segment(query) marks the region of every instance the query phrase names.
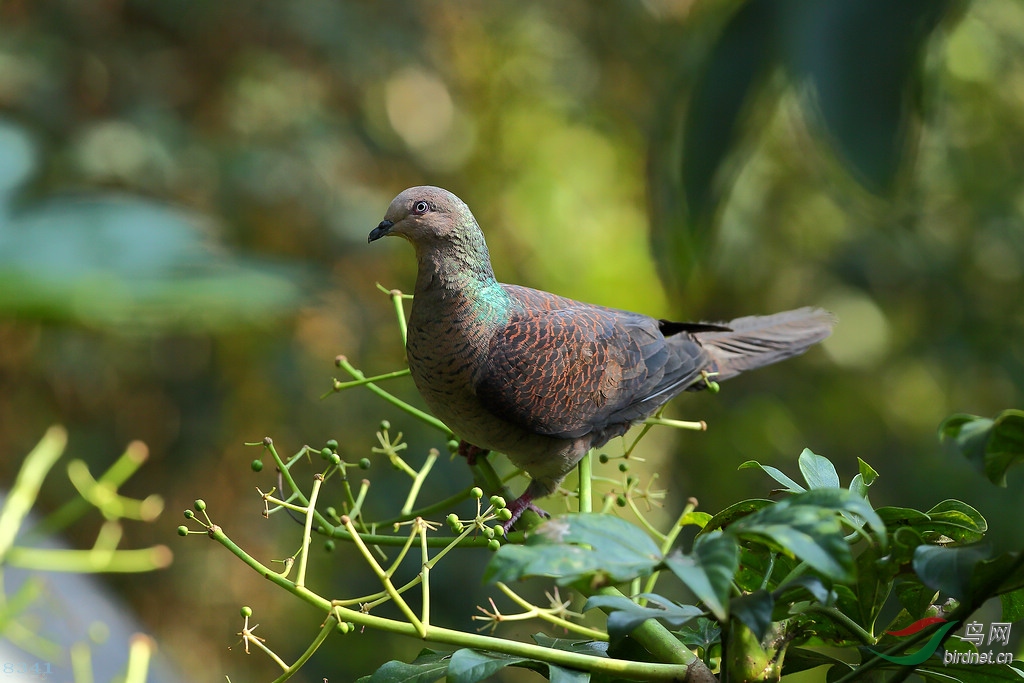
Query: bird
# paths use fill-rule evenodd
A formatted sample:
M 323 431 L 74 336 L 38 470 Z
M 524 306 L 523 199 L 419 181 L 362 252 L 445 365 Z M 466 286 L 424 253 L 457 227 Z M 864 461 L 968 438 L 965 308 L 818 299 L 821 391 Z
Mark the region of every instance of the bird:
M 414 246 L 418 269 L 407 327 L 406 353 L 411 377 L 430 410 L 460 438 L 459 453 L 472 460 L 493 450 L 504 454 L 531 478 L 523 494 L 507 506 L 512 517 L 502 525 L 506 534 L 527 508 L 547 515 L 533 502 L 552 493 L 591 448 L 598 448 L 658 411 L 663 405 L 683 391 L 704 389 L 743 372 L 798 355 L 830 334 L 836 317 L 821 308 L 806 307 L 766 316 L 748 316 L 721 323 L 673 322 L 636 313 L 582 302 L 524 286 L 499 283 L 495 277 L 484 235 L 468 205 L 452 193 L 439 187 L 419 186 L 405 189 L 392 200 L 382 221 L 368 234 L 368 244 L 387 236 L 402 237 Z

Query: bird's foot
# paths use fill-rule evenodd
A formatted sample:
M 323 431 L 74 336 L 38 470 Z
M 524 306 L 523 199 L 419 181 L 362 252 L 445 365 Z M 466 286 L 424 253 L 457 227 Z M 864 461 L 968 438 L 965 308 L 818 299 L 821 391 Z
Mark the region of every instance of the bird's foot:
M 522 515 L 528 509 L 533 511 L 543 518 L 547 518 L 551 516 L 544 510 L 532 502 L 532 497 L 528 492 L 524 492 L 521 496 L 505 507 L 513 514 L 508 520 L 500 525 L 506 538 L 516 522 Z
M 487 456 L 490 451 L 474 445 L 464 440 L 460 440 L 457 452 L 460 456 L 465 457 L 468 465 L 473 466 L 476 464 L 478 458 L 483 458 Z

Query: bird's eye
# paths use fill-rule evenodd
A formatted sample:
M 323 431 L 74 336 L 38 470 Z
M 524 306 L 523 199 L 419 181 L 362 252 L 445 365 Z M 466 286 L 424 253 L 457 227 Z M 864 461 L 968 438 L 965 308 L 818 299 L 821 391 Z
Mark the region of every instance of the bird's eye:
M 425 201 L 417 201 L 413 207 L 413 213 L 420 215 L 427 213 L 430 209 L 430 205 Z

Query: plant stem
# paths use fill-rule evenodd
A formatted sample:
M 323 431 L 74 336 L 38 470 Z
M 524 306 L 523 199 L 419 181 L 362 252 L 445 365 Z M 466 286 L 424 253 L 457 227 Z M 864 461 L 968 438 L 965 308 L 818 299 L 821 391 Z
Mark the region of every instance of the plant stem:
M 307 649 L 282 675 L 273 681 L 273 683 L 283 683 L 295 675 L 301 668 L 308 661 L 339 623 L 332 613 L 325 620 L 320 632 Z
M 304 586 L 308 556 L 308 552 L 311 540 L 312 524 L 320 489 L 323 482 L 323 476 L 317 473 L 314 477 L 309 503 L 306 511 L 304 528 L 302 540 L 302 547 L 300 552 L 298 569 L 296 581 L 296 586 Z
M 5 561 L 10 566 L 36 571 L 53 571 L 79 573 L 139 573 L 167 567 L 171 564 L 172 552 L 165 545 L 157 545 L 149 548 L 106 551 L 15 547 L 11 549 Z
M 446 425 L 435 417 L 405 402 L 379 387 L 371 381 L 366 381 L 365 386 L 379 396 L 398 408 L 443 432 L 451 439 L 454 435 Z M 366 380 L 365 375 L 357 369 L 343 356 L 337 356 L 336 364 L 358 380 Z
M 0 564 L 3 563 L 25 518 L 36 501 L 41 485 L 46 475 L 63 453 L 67 442 L 67 432 L 61 426 L 50 427 L 37 445 L 26 457 L 0 513 Z
M 438 450 L 432 448 L 428 453 L 426 460 L 415 476 L 405 503 L 401 510 L 401 514 L 408 515 L 411 510 L 419 493 L 425 479 L 428 475 L 439 456 Z
M 579 511 L 581 513 L 588 513 L 593 512 L 593 490 L 592 486 L 593 470 L 593 451 L 589 450 L 580 461 L 578 465 L 578 469 Z
M 435 626 L 421 626 L 422 632 L 414 624 L 376 616 L 340 606 L 303 587 L 296 586 L 289 580 L 258 562 L 233 542 L 218 525 L 209 529 L 210 537 L 220 543 L 263 577 L 294 594 L 306 602 L 343 621 L 349 621 L 362 626 L 420 638 L 433 642 L 479 649 L 531 658 L 580 670 L 603 673 L 652 682 L 681 680 L 685 677 L 687 668 L 682 660 L 672 664 L 650 663 L 600 657 L 565 651 L 478 634 L 472 634 Z M 675 642 L 680 650 L 686 650 L 665 630 L 666 634 Z M 677 654 L 674 659 L 679 660 L 682 656 Z M 690 653 L 691 661 L 697 659 Z
M 630 635 L 660 661 L 672 664 L 688 665 L 697 660 L 696 656 L 686 647 L 662 624 L 654 619 L 649 619 L 640 624 Z M 604 587 L 596 591 L 597 594 L 624 597 L 623 593 L 614 587 Z

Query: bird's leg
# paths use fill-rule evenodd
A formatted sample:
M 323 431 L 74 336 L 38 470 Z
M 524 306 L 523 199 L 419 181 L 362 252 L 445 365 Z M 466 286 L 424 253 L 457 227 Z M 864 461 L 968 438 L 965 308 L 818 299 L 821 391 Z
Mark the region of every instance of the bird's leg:
M 486 457 L 490 451 L 474 445 L 464 440 L 460 440 L 457 451 L 459 455 L 466 458 L 468 465 L 474 466 L 478 458 Z
M 500 525 L 506 537 L 516 522 L 527 509 L 532 510 L 540 516 L 546 518 L 550 517 L 549 513 L 533 503 L 534 499 L 543 497 L 552 493 L 556 487 L 540 483 L 535 479 L 530 482 L 523 494 L 506 506 L 512 515 L 509 520 Z

